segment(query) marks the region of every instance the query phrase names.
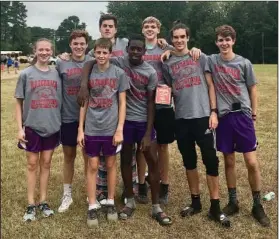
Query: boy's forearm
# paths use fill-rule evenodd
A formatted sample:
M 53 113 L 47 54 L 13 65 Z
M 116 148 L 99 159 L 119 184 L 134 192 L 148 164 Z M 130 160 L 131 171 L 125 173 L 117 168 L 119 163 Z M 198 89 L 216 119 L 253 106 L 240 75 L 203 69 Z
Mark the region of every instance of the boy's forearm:
M 22 112 L 23 106 L 22 108 L 23 102 L 23 100 L 21 99 L 16 99 L 16 118 L 18 129 L 18 130 L 22 130 L 23 129 L 22 126 Z
M 155 114 L 155 91 L 148 91 L 148 100 L 147 117 L 147 128 L 146 133 L 147 135 L 151 135 L 153 127 Z
M 211 109 L 215 109 L 217 108 L 216 97 L 215 89 L 211 74 L 210 73 L 206 73 L 205 76 L 207 81 L 208 89 L 210 104 Z
M 122 93 L 120 93 L 119 100 L 119 116 L 118 123 L 116 131 L 123 131 L 124 124 L 126 116 L 126 98 L 126 93 L 124 93 L 125 95 L 121 95 Z
M 252 111 L 252 115 L 256 115 L 257 113 L 257 89 L 255 84 L 254 86 L 250 87 L 249 93 L 251 104 Z
M 88 106 L 88 102 L 86 102 L 83 108 L 82 106 L 80 109 L 79 124 L 79 130 L 83 130 L 82 131 L 84 130 L 84 126 L 85 118 Z
M 81 89 L 82 88 L 88 87 L 88 84 L 90 72 L 93 66 L 96 62 L 95 60 L 91 60 L 85 63 L 83 68 L 82 71 L 81 85 Z

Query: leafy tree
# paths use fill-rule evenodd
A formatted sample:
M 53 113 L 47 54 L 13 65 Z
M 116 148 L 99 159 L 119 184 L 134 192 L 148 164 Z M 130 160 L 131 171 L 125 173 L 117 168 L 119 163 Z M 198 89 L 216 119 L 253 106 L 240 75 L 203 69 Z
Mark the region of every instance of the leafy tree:
M 86 24 L 82 22 L 83 23 L 80 23 L 80 19 L 76 16 L 69 16 L 69 17 L 63 20 L 59 26 L 57 30 L 55 35 L 56 47 L 58 53 L 67 52 L 71 51 L 70 50 L 69 45 L 69 37 L 71 33 L 74 29 L 86 29 Z

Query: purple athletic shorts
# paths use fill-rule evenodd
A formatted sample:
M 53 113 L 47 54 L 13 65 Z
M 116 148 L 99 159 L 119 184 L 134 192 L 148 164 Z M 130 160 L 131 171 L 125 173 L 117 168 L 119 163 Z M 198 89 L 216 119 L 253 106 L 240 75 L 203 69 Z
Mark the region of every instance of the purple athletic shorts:
M 131 144 L 136 143 L 140 143 L 145 134 L 147 126 L 147 122 L 141 122 L 125 120 L 124 128 L 123 131 L 124 139 L 124 143 Z M 154 141 L 156 138 L 156 134 L 154 128 L 152 130 L 151 137 L 151 141 Z
M 18 147 L 21 149 L 25 149 L 26 151 L 36 153 L 47 150 L 52 150 L 59 146 L 60 142 L 60 131 L 57 132 L 48 137 L 43 137 L 38 134 L 32 129 L 28 127 L 25 127 L 25 139 L 29 142 L 25 143 L 25 147 L 18 143 Z
M 113 136 L 91 136 L 85 135 L 85 152 L 89 157 L 93 157 L 100 156 L 102 152 L 103 157 L 104 156 L 111 156 L 116 155 L 117 146 L 114 146 L 113 143 Z
M 61 142 L 63 146 L 68 146 L 75 147 L 77 144 L 77 138 L 78 132 L 79 122 L 72 122 L 70 123 L 62 123 L 61 128 Z
M 257 147 L 257 142 L 253 120 L 246 115 L 242 112 L 232 112 L 220 118 L 219 117 L 219 122 L 218 126 L 216 130 L 216 142 L 217 150 L 221 152 L 229 154 L 235 152 L 245 153 L 255 151 Z

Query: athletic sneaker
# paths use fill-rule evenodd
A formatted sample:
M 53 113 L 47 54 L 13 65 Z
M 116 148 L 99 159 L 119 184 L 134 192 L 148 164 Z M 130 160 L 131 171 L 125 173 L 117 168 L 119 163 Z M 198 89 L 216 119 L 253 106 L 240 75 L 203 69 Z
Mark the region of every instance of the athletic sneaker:
M 38 205 L 39 211 L 40 209 L 44 217 L 48 217 L 54 215 L 54 211 L 53 210 L 49 208 L 49 205 L 45 202 L 43 202 Z
M 106 205 L 107 209 L 107 219 L 110 221 L 117 221 L 118 219 L 118 213 L 117 213 L 115 205 Z
M 223 211 L 226 215 L 230 216 L 235 214 L 239 212 L 239 208 L 238 203 L 229 202 L 224 208 Z
M 256 206 L 253 206 L 252 210 L 252 214 L 253 216 L 261 225 L 265 227 L 269 227 L 270 225 L 270 220 L 267 216 L 264 210 L 262 205 L 260 204 Z
M 146 182 L 143 184 L 138 184 L 138 195 L 136 197 L 137 202 L 141 204 L 147 204 L 148 202 L 148 197 L 147 195 L 148 191 L 148 187 L 146 183 Z
M 68 210 L 70 206 L 73 202 L 71 195 L 67 194 L 64 194 L 62 200 L 62 202 L 59 208 L 58 207 L 58 212 L 60 213 L 64 212 Z
M 196 208 L 191 205 L 189 205 L 182 209 L 180 213 L 181 217 L 185 217 L 192 216 L 196 214 L 201 212 L 202 209 L 201 205 L 199 208 Z
M 107 198 L 105 194 L 103 193 L 99 193 L 101 194 L 97 195 L 97 200 L 101 206 L 105 206 L 107 203 Z
M 88 210 L 87 215 L 87 223 L 88 227 L 91 227 L 98 226 L 98 220 L 97 213 L 97 209 L 90 209 L 92 210 Z
M 209 211 L 208 215 L 209 219 L 213 220 L 221 224 L 221 226 L 226 227 L 226 228 L 230 227 L 230 221 L 228 217 L 224 213 L 220 212 L 216 214 L 215 212 L 215 214 L 210 211 Z
M 26 211 L 23 218 L 25 222 L 26 221 L 29 222 L 36 220 L 36 206 L 34 205 L 29 205 L 28 207 L 27 205 Z

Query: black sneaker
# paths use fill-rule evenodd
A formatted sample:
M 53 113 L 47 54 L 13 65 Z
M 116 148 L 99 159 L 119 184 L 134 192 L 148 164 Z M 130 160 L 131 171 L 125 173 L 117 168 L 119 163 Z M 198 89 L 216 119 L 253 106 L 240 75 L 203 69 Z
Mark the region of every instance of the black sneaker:
M 239 212 L 239 208 L 238 203 L 234 203 L 230 202 L 223 208 L 223 211 L 226 215 L 231 216 Z
M 117 221 L 118 219 L 118 215 L 115 205 L 109 205 L 105 206 L 107 207 L 107 220 L 112 221 Z
M 92 210 L 88 210 L 87 215 L 87 223 L 88 227 L 93 227 L 98 226 L 98 220 L 97 213 L 97 209 L 90 209 Z
M 168 203 L 168 185 L 164 184 L 161 183 L 160 186 L 159 201 L 160 204 L 167 205 Z
M 148 196 L 147 198 L 148 188 L 146 182 L 143 184 L 138 184 L 138 195 L 136 197 L 136 201 L 141 204 L 147 204 L 148 202 Z
M 194 208 L 191 204 L 190 206 L 186 206 L 186 207 L 182 209 L 180 213 L 181 217 L 185 217 L 192 216 L 196 214 L 201 212 L 202 208 L 201 206 L 198 208 Z
M 228 217 L 226 216 L 227 215 L 221 212 L 213 214 L 210 210 L 208 214 L 209 219 L 213 220 L 221 224 L 221 226 L 228 228 L 230 227 L 230 221 Z
M 270 220 L 267 216 L 264 210 L 262 205 L 260 204 L 256 206 L 253 206 L 252 210 L 252 214 L 253 216 L 261 225 L 265 227 L 269 227 L 270 225 Z
M 39 204 L 38 207 L 39 209 L 42 213 L 44 217 L 49 217 L 54 215 L 54 211 L 51 209 L 50 209 L 49 205 L 45 202 L 43 202 Z

